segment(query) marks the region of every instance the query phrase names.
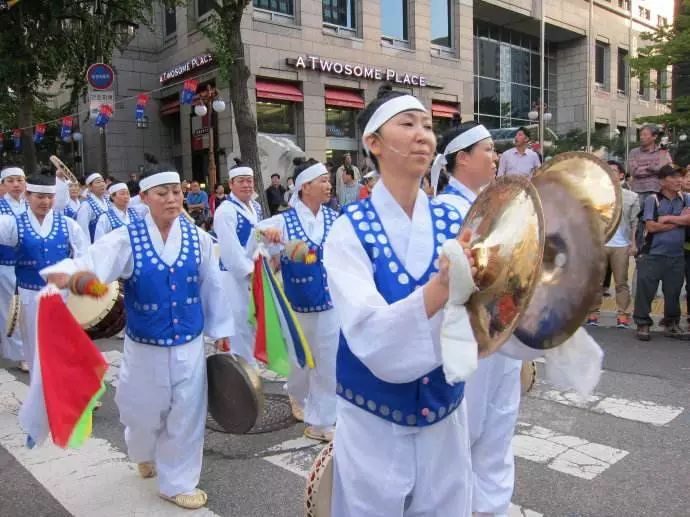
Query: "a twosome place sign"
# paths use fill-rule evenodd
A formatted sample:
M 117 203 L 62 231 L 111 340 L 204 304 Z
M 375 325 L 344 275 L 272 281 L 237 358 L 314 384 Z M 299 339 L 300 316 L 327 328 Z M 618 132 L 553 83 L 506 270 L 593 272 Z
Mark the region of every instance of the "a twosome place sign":
M 188 73 L 194 70 L 208 65 L 213 63 L 213 56 L 210 54 L 206 54 L 202 55 L 196 56 L 182 63 L 181 63 L 166 71 L 160 74 L 160 83 L 164 84 Z
M 308 56 L 300 56 L 296 59 L 288 59 L 287 64 L 299 69 L 305 69 L 349 77 L 391 82 L 404 85 L 423 87 L 431 86 L 428 82 L 425 76 L 419 74 L 399 72 L 391 68 L 382 68 L 361 64 L 347 63 L 330 59 L 306 55 Z

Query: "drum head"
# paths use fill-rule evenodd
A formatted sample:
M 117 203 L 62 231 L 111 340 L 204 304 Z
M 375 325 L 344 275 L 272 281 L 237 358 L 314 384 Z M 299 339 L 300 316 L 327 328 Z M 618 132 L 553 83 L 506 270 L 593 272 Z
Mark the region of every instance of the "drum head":
M 107 293 L 98 299 L 90 296 L 82 296 L 70 293 L 67 299 L 66 304 L 68 308 L 80 325 L 86 330 L 91 329 L 103 320 L 110 312 L 117 301 L 120 294 L 120 285 L 118 280 L 109 284 Z
M 21 308 L 21 303 L 18 295 L 16 293 L 10 301 L 10 305 L 7 319 L 6 323 L 5 334 L 7 337 L 11 337 L 14 333 L 18 325 L 19 316 Z
M 536 363 L 533 361 L 523 361 L 520 374 L 521 392 L 523 395 L 529 392 L 533 387 L 536 381 Z
M 230 354 L 216 354 L 207 357 L 208 391 L 208 407 L 212 417 L 226 432 L 234 434 L 243 434 L 249 431 L 255 424 L 262 409 L 263 403 L 263 397 L 260 378 L 253 369 L 241 358 L 235 357 Z
M 333 442 L 330 442 L 327 446 L 323 448 L 316 458 L 308 475 L 305 497 L 305 517 L 330 517 L 331 513 L 331 509 L 333 478 Z

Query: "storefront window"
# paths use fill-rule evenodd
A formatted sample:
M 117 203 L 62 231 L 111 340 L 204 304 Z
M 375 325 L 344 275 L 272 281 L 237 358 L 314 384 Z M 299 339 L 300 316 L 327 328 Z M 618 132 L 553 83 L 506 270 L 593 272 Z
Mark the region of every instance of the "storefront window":
M 356 138 L 356 119 L 358 111 L 356 110 L 337 107 L 330 107 L 326 106 L 326 136 L 337 138 Z
M 433 130 L 438 140 L 446 132 L 452 127 L 452 119 L 445 117 L 433 117 L 432 122 Z
M 254 0 L 254 6 L 258 8 L 286 15 L 293 16 L 294 14 L 294 4 L 293 0 Z
M 257 127 L 259 132 L 271 134 L 295 134 L 295 107 L 294 103 L 288 102 L 272 102 L 257 100 L 256 108 L 257 112 Z

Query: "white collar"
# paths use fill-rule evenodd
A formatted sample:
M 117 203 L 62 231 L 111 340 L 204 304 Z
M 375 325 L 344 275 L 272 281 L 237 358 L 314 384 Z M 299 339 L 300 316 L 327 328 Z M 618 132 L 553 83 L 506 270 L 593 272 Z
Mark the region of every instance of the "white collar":
M 449 184 L 456 189 L 464 194 L 470 202 L 474 202 L 477 198 L 477 194 L 470 189 L 461 182 L 454 177 L 452 175 L 449 179 Z
M 323 205 L 320 205 L 319 209 L 316 215 L 315 215 L 310 208 L 299 199 L 296 203 L 294 207 L 296 211 L 299 218 L 304 220 L 308 220 L 312 219 L 317 220 L 323 219 Z
M 27 213 L 30 223 L 34 229 L 41 237 L 45 237 L 49 234 L 53 224 L 53 209 L 49 210 L 49 211 L 44 218 L 42 224 L 37 218 L 31 209 L 27 209 Z

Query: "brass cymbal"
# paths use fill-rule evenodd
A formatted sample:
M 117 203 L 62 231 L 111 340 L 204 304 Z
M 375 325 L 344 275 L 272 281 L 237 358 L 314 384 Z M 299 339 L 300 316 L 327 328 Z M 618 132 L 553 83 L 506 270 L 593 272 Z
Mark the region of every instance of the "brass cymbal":
M 603 243 L 607 242 L 614 234 L 618 227 L 621 218 L 622 208 L 622 196 L 620 184 L 617 174 L 607 163 L 591 153 L 579 152 L 567 152 L 556 156 L 547 162 L 535 173 L 535 177 L 554 174 L 566 178 L 582 191 L 581 195 L 588 199 L 594 210 L 598 213 L 603 225 Z
M 532 180 L 541 200 L 546 226 L 546 240 L 539 282 L 530 301 L 519 322 L 515 335 L 528 346 L 535 349 L 550 349 L 562 343 L 572 335 L 583 322 L 597 296 L 601 294 L 601 283 L 603 276 L 603 247 L 600 222 L 601 212 L 592 207 L 588 197 L 566 174 L 537 174 Z
M 478 272 L 476 278 L 478 291 L 471 296 L 466 305 L 481 357 L 491 354 L 499 348 L 512 334 L 531 297 L 539 276 L 545 238 L 543 217 L 540 200 L 535 187 L 527 180 L 513 176 L 500 178 L 484 190 L 475 201 L 465 219 L 461 232 L 468 228 L 472 233 L 470 245 Z

